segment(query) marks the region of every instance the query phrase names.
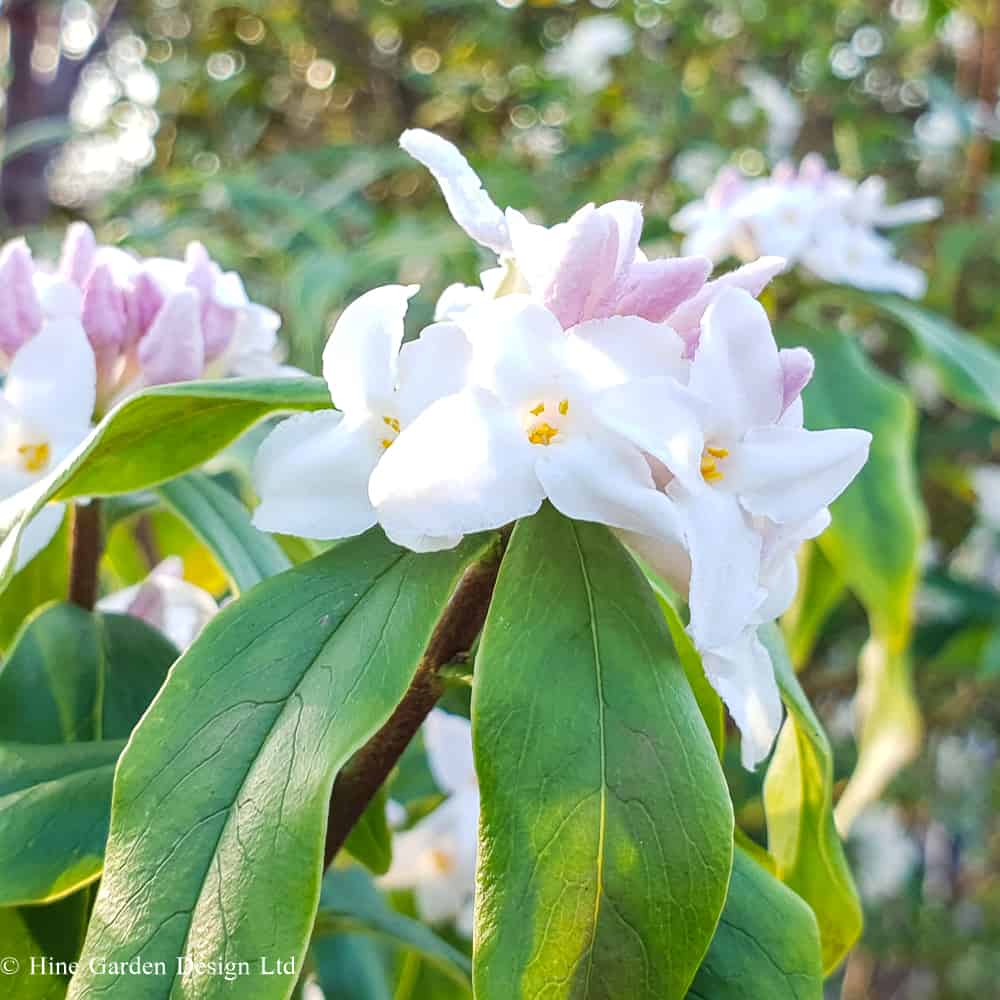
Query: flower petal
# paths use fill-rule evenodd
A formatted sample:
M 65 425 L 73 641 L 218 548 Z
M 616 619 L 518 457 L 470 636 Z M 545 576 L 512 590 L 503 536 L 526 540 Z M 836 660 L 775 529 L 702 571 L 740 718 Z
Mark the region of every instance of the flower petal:
M 683 358 L 684 344 L 674 330 L 665 324 L 651 322 L 636 316 L 615 316 L 585 322 L 572 329 L 568 335 L 570 350 L 577 358 L 577 367 L 589 370 L 588 382 L 595 387 L 607 387 L 635 379 L 655 377 L 671 377 L 686 380 L 689 365 Z
M 599 214 L 611 220 L 617 232 L 617 256 L 614 272 L 619 275 L 624 275 L 636 260 L 643 226 L 643 212 L 641 203 L 622 200 L 618 200 L 600 205 L 597 210 Z
M 790 405 L 798 399 L 802 391 L 810 380 L 814 372 L 815 364 L 813 357 L 807 349 L 800 347 L 781 349 L 779 355 L 783 378 L 783 395 L 782 412 L 786 411 Z
M 707 678 L 725 703 L 741 734 L 741 755 L 743 766 L 752 771 L 769 753 L 779 730 L 782 718 L 782 706 L 770 656 L 753 629 L 748 629 L 740 638 L 728 646 L 702 652 L 702 660 Z
M 351 422 L 332 409 L 296 415 L 281 422 L 264 441 L 257 454 L 253 472 L 255 488 L 262 501 L 254 513 L 254 523 L 259 529 L 318 539 L 346 538 L 361 533 L 376 523 L 376 517 L 368 496 L 368 483 L 373 469 L 383 453 L 378 430 L 373 421 Z
M 700 334 L 701 321 L 709 305 L 727 288 L 742 288 L 755 298 L 776 275 L 787 267 L 785 259 L 773 257 L 763 257 L 706 283 L 696 295 L 684 302 L 668 317 L 667 321 L 688 344 L 692 354 Z
M 715 648 L 732 643 L 754 618 L 766 595 L 759 583 L 762 545 L 760 537 L 752 528 L 735 498 L 708 486 L 692 491 L 674 482 L 666 492 L 674 501 L 681 519 L 691 561 L 691 580 L 688 601 L 690 609 L 689 631 L 699 648 Z
M 97 250 L 97 242 L 91 227 L 84 222 L 76 221 L 68 227 L 63 241 L 59 265 L 59 273 L 78 287 L 82 288 L 92 268 Z
M 66 505 L 62 503 L 48 503 L 37 512 L 25 526 L 21 534 L 14 572 L 20 571 L 37 555 L 45 549 L 58 531 L 66 512 Z
M 436 323 L 425 328 L 418 339 L 404 344 L 400 350 L 398 362 L 398 405 L 399 417 L 404 426 L 412 422 L 421 412 L 438 399 L 457 393 L 467 384 L 472 360 L 472 347 L 463 329 L 454 323 Z
M 715 425 L 724 436 L 737 439 L 750 427 L 772 424 L 778 420 L 783 408 L 784 382 L 778 351 L 767 315 L 762 306 L 746 291 L 727 288 L 719 295 L 706 312 L 702 325 L 702 332 L 692 364 L 689 383 L 692 392 L 713 404 Z
M 443 547 L 440 541 L 469 533 L 497 528 L 538 510 L 544 496 L 534 472 L 533 446 L 529 444 L 521 426 L 496 397 L 475 387 L 435 402 L 404 430 L 383 456 L 371 478 L 369 494 L 388 537 L 421 552 Z
M 399 349 L 404 335 L 404 321 L 409 299 L 418 291 L 418 286 L 387 285 L 369 291 L 347 306 L 337 321 L 324 350 L 322 359 L 323 373 L 335 405 L 345 412 L 384 414 L 377 412 L 387 408 L 395 390 Z
M 109 266 L 99 262 L 91 272 L 84 286 L 82 312 L 82 321 L 88 337 L 96 353 L 102 358 L 111 358 L 120 350 L 127 339 L 129 324 L 125 293 L 117 283 Z
M 872 436 L 867 431 L 845 428 L 817 431 L 783 427 L 766 427 L 750 431 L 726 463 L 726 486 L 739 495 L 742 505 L 753 514 L 765 516 L 779 523 L 805 520 L 830 504 L 852 481 L 866 461 Z
M 0 313 L 0 350 L 11 356 L 40 328 L 43 319 L 42 310 L 34 286 L 35 267 L 30 250 L 22 237 L 6 243 L 0 253 L 0 287 L 3 293 L 4 303 Z
M 204 341 L 201 327 L 198 294 L 192 289 L 182 289 L 168 296 L 148 331 L 138 344 L 138 358 L 146 384 L 153 385 L 192 380 L 201 376 L 204 368 Z
M 472 239 L 500 254 L 510 250 L 509 234 L 503 213 L 484 190 L 480 179 L 468 162 L 454 145 L 433 133 L 420 129 L 411 129 L 403 132 L 398 143 L 402 148 L 431 172 L 438 184 L 455 221 Z
M 429 766 L 438 788 L 445 793 L 456 793 L 466 789 L 478 787 L 472 751 L 471 725 L 468 720 L 440 709 L 434 709 L 423 724 L 423 738 Z
M 663 322 L 683 303 L 693 297 L 703 287 L 713 265 L 707 257 L 691 256 L 634 262 L 620 281 L 613 306 L 616 315 L 636 315 L 653 322 Z

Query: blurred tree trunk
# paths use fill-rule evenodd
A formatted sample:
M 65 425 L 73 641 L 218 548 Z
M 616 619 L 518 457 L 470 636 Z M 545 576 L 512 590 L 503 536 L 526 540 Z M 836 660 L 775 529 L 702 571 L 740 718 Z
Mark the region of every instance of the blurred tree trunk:
M 11 77 L 6 97 L 5 135 L 10 136 L 29 124 L 43 120 L 68 121 L 70 105 L 85 66 L 106 47 L 106 32 L 112 17 L 120 13 L 121 4 L 108 4 L 99 33 L 90 48 L 81 58 L 71 59 L 60 53 L 55 72 L 42 75 L 32 67 L 32 57 L 41 28 L 58 40 L 60 7 L 33 0 L 6 0 L 3 11 L 9 25 Z M 57 139 L 35 144 L 4 161 L 0 174 L 0 192 L 5 217 L 11 225 L 19 227 L 36 224 L 44 220 L 50 209 L 46 173 L 61 144 Z
M 975 96 L 978 102 L 980 114 L 995 114 L 1000 84 L 1000 0 L 987 0 L 982 20 L 978 53 Z M 968 146 L 962 196 L 963 213 L 971 216 L 977 214 L 980 208 L 982 189 L 989 173 L 993 140 L 984 127 L 978 126 Z

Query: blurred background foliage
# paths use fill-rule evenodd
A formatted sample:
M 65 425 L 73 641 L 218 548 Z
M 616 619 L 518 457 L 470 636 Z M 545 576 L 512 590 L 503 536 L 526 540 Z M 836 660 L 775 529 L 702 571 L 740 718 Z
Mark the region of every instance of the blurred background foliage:
M 884 174 L 896 198 L 938 194 L 947 208 L 937 224 L 912 227 L 899 237 L 902 254 L 929 272 L 928 306 L 986 342 L 1000 347 L 1000 0 L 815 0 L 807 5 L 767 0 L 285 0 L 183 3 L 176 0 L 8 2 L 0 26 L 5 126 L 0 180 L 6 237 L 27 230 L 39 254 L 54 253 L 67 220 L 86 217 L 104 238 L 147 254 L 179 254 L 188 240 L 200 238 L 223 265 L 241 270 L 253 298 L 282 312 L 291 362 L 313 372 L 336 312 L 357 293 L 385 281 L 421 282 L 416 319 L 429 320 L 436 293 L 453 280 L 471 281 L 488 261 L 453 224 L 429 175 L 402 155 L 394 142 L 403 128 L 418 124 L 458 141 L 496 199 L 558 222 L 584 202 L 633 197 L 646 203 L 646 249 L 658 255 L 677 249 L 667 220 L 728 162 L 751 175 L 766 173 L 777 159 L 816 150 L 851 177 Z M 927 725 L 920 754 L 896 777 L 882 803 L 862 812 L 849 839 L 867 918 L 863 940 L 828 988 L 828 996 L 964 1000 L 994 996 L 1000 976 L 1000 482 L 1000 440 L 995 419 L 963 412 L 943 400 L 932 372 L 884 316 L 838 314 L 836 289 L 826 291 L 837 323 L 857 336 L 881 368 L 907 383 L 921 410 L 916 461 L 930 526 L 913 648 L 915 686 Z M 859 653 L 867 635 L 864 612 L 852 598 L 836 594 L 817 642 L 806 642 L 801 680 L 831 734 L 840 778 L 854 766 L 853 702 Z M 151 523 L 163 551 L 185 549 L 187 572 L 218 593 L 223 578 L 194 538 L 180 538 L 175 517 L 160 511 Z M 764 829 L 759 779 L 730 766 L 742 826 L 755 837 Z M 113 537 L 111 566 L 119 586 L 141 576 L 147 567 Z M 431 971 L 409 959 L 395 994 L 418 997 Z M 767 305 L 780 314 L 807 289 L 791 276 L 781 280 Z M 316 967 L 338 966 L 321 947 Z

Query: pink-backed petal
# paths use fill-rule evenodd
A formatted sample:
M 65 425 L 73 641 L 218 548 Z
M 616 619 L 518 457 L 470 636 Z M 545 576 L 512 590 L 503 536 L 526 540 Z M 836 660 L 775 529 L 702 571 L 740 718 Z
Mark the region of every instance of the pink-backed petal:
M 655 323 L 664 321 L 680 305 L 694 296 L 703 287 L 713 265 L 708 258 L 693 256 L 634 262 L 621 280 L 613 306 L 614 315 L 634 315 Z
M 168 298 L 147 333 L 139 342 L 138 357 L 146 383 L 151 385 L 196 379 L 202 374 L 204 367 L 204 341 L 201 329 L 198 294 L 192 289 L 183 289 Z
M 97 242 L 91 227 L 83 222 L 75 222 L 68 227 L 62 246 L 59 268 L 59 273 L 78 287 L 82 288 L 92 269 L 97 251 Z
M 43 318 L 41 306 L 35 290 L 33 280 L 35 268 L 30 249 L 22 238 L 7 243 L 0 254 L 0 293 L 4 301 L 0 313 L 0 350 L 11 356 L 40 329 Z
M 106 264 L 98 264 L 91 272 L 84 286 L 82 320 L 84 328 L 96 354 L 106 357 L 119 351 L 127 340 L 129 320 L 124 292 L 116 283 L 111 270 Z
M 126 303 L 129 319 L 129 339 L 131 343 L 139 339 L 150 329 L 165 300 L 159 285 L 151 274 L 142 270 L 135 278 L 127 298 Z
M 642 205 L 636 202 L 616 201 L 601 205 L 597 210 L 599 214 L 612 221 L 617 230 L 618 244 L 615 274 L 624 275 L 634 262 L 638 251 L 643 223 Z
M 237 311 L 222 305 L 212 300 L 202 302 L 201 320 L 204 338 L 206 361 L 212 361 L 224 353 L 231 343 L 237 324 Z
M 779 351 L 779 360 L 781 365 L 783 380 L 783 413 L 797 399 L 812 377 L 815 365 L 813 357 L 807 349 L 800 347 L 783 349 Z
M 688 346 L 688 357 L 692 356 L 699 337 L 701 320 L 708 307 L 721 292 L 728 288 L 741 288 L 756 297 L 774 277 L 786 268 L 786 260 L 776 257 L 763 257 L 704 284 L 698 293 L 684 302 L 667 317 L 667 322 L 685 341 Z
M 214 263 L 203 244 L 195 241 L 188 244 L 185 254 L 185 262 L 187 269 L 185 284 L 199 292 L 206 299 L 211 298 L 219 271 L 218 267 Z

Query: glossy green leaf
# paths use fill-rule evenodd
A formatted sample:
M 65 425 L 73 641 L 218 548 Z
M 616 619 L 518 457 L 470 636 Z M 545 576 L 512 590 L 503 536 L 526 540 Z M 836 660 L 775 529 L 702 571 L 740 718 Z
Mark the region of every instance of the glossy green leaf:
M 215 617 L 173 668 L 166 684 L 134 733 L 118 765 L 105 870 L 83 954 L 84 967 L 74 981 L 70 996 L 130 1000 L 187 996 L 207 998 L 233 995 L 224 979 L 193 963 L 178 971 L 177 959 L 247 961 L 257 971 L 239 980 L 240 1000 L 288 996 L 295 974 L 263 975 L 261 955 L 301 966 L 319 899 L 328 803 L 336 771 L 385 722 L 405 692 L 437 620 L 466 568 L 492 546 L 491 538 L 470 538 L 454 550 L 422 556 L 394 547 L 375 529 L 312 561 L 264 581 Z M 88 969 L 88 958 L 122 959 L 140 952 L 148 961 L 165 961 L 167 972 L 138 980 Z
M 801 669 L 808 659 L 825 624 L 842 599 L 845 589 L 844 581 L 827 559 L 818 543 L 810 541 L 799 552 L 799 588 L 791 608 L 782 616 L 781 623 L 786 639 L 789 655 L 796 669 Z
M 316 978 L 326 997 L 335 1000 L 394 1000 L 394 993 L 390 985 L 387 965 L 375 939 L 366 934 L 337 934 L 321 937 L 313 942 L 311 949 Z
M 195 472 L 160 485 L 159 492 L 170 508 L 182 518 L 211 551 L 227 574 L 234 592 L 238 593 L 248 589 L 257 583 L 290 567 L 291 563 L 273 537 L 260 531 L 252 524 L 249 512 L 238 499 L 203 473 Z
M 862 925 L 862 908 L 834 821 L 833 804 L 833 755 L 826 735 L 794 673 L 781 634 L 774 625 L 761 628 L 759 633 L 770 655 L 787 713 L 764 782 L 763 799 L 767 820 L 769 854 L 775 859 L 778 877 L 808 903 L 816 915 L 821 939 L 824 971 L 832 971 L 859 937 Z
M 819 939 L 815 917 L 807 904 L 737 848 L 726 903 L 717 930 L 705 959 L 687 994 L 688 1000 L 822 1000 L 823 992 Z
M 831 507 L 832 525 L 818 541 L 833 568 L 865 606 L 874 635 L 859 665 L 859 757 L 856 770 L 837 808 L 838 827 L 844 831 L 864 804 L 876 797 L 902 765 L 916 753 L 921 737 L 920 714 L 912 692 L 907 650 L 927 522 L 914 471 L 916 411 L 910 396 L 895 382 L 873 367 L 854 340 L 835 330 L 812 331 L 797 325 L 790 329 L 791 339 L 809 348 L 816 358 L 816 372 L 804 395 L 806 425 L 814 429 L 842 426 L 861 426 L 874 434 L 869 460 L 857 479 Z
M 386 786 L 382 785 L 369 803 L 361 817 L 352 829 L 345 843 L 345 848 L 350 855 L 363 864 L 373 873 L 380 875 L 388 871 L 392 860 L 392 836 L 386 817 L 386 807 L 387 797 Z
M 47 901 L 65 896 L 99 876 L 108 828 L 113 773 L 124 741 L 44 745 L 20 743 L 0 743 L 0 907 Z
M 879 297 L 874 299 L 880 307 L 906 327 L 916 340 L 923 355 L 936 372 L 943 392 L 949 399 L 966 408 L 1000 420 L 1000 353 L 983 341 L 961 330 L 948 320 L 908 301 L 893 297 Z
M 122 402 L 102 420 L 86 440 L 49 475 L 32 487 L 0 502 L 0 586 L 6 585 L 12 573 L 24 524 L 47 502 L 85 496 L 106 496 L 129 492 L 161 483 L 203 463 L 256 423 L 272 414 L 326 408 L 331 403 L 325 383 L 315 378 L 279 378 L 268 380 L 235 379 L 174 384 L 148 389 Z
M 0 909 L 0 987 L 5 1000 L 58 1000 L 66 994 L 66 983 L 62 978 L 50 971 L 42 962 L 46 956 L 17 909 Z
M 48 606 L 30 620 L 20 634 L 8 658 L 0 667 L 0 741 L 47 744 L 126 739 L 161 685 L 178 652 L 163 635 L 135 617 L 113 614 L 91 614 L 70 603 Z
M 711 940 L 726 894 L 732 858 L 733 819 L 728 793 L 708 731 L 677 659 L 661 612 L 642 572 L 606 527 L 569 521 L 546 505 L 539 514 L 516 525 L 502 568 L 476 660 L 472 718 L 475 755 L 482 796 L 476 954 L 474 958 L 475 994 L 481 1000 L 520 997 L 666 999 L 683 997 Z
M 416 952 L 442 972 L 463 986 L 471 985 L 471 965 L 467 957 L 423 924 L 392 909 L 377 891 L 369 875 L 357 866 L 351 868 L 332 870 L 324 879 L 317 922 L 317 934 L 360 931 L 375 935 L 403 949 Z

